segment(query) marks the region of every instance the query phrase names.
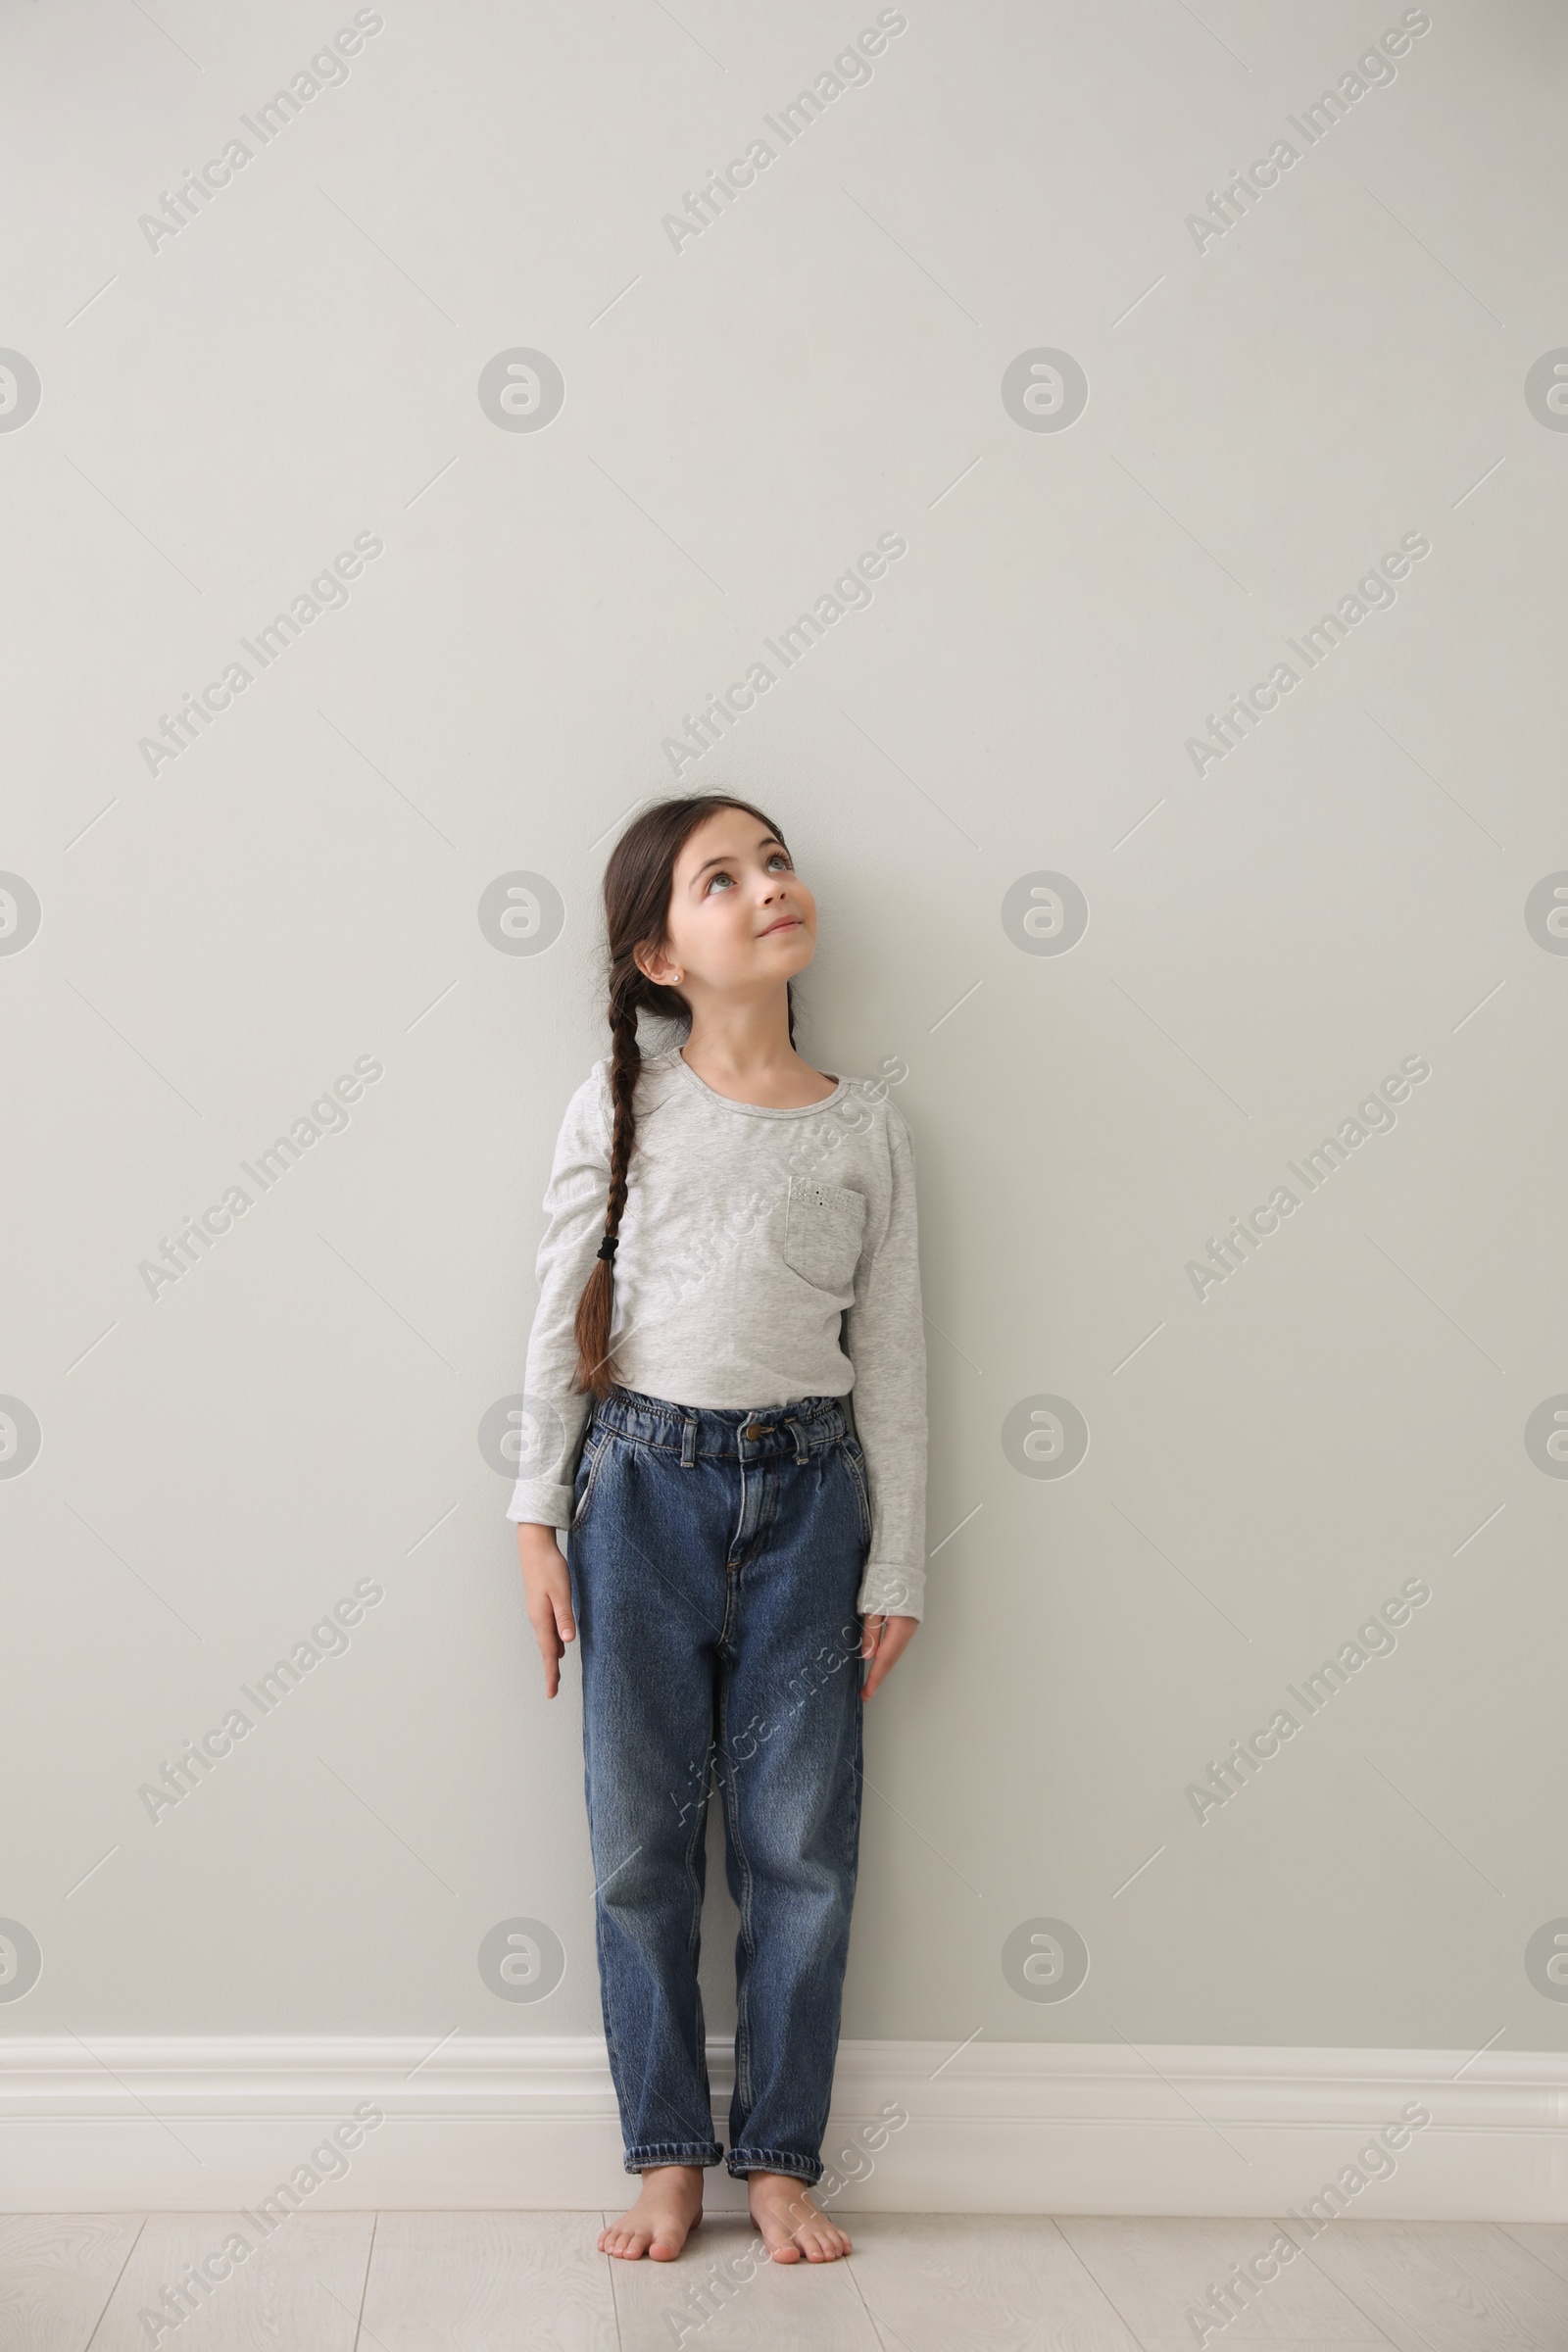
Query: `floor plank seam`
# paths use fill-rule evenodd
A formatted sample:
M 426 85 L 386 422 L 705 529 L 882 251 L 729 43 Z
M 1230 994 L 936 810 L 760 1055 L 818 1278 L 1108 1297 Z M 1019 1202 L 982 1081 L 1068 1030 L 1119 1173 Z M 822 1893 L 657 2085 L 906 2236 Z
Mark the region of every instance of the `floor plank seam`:
M 1381 2322 L 1375 2320 L 1355 2293 L 1334 2277 L 1325 2264 L 1315 2258 L 1313 2250 L 1313 2241 L 1309 2239 L 1301 2249 L 1319 2276 L 1356 2310 L 1372 2329 L 1377 2340 L 1389 2346 L 1389 2352 L 1399 2352 L 1399 2347 Z M 1442 2225 L 1426 2224 L 1417 2227 L 1435 2229 Z
M 1535 2248 L 1517 2237 L 1514 2228 L 1507 2223 L 1495 2225 L 1513 2246 L 1523 2253 L 1560 2288 L 1568 2278 L 1568 2275 L 1557 2271 L 1541 2256 Z M 1529 2227 L 1538 2227 L 1541 2225 L 1525 2225 Z
M 147 2225 L 148 2216 L 142 2215 L 119 2272 L 111 2285 L 102 2307 L 83 2348 L 83 2352 L 89 2352 L 118 2294 L 120 2286 Z
M 853 2289 L 865 2316 L 879 2352 L 889 2352 L 884 2340 L 882 2325 L 871 2307 L 860 2278 L 853 2268 L 853 2252 L 849 2259 L 851 2265 L 850 2277 Z
M 1117 2304 L 1104 2282 L 1097 2276 L 1079 2247 L 1075 2245 L 1054 2217 L 1046 2217 L 1059 2241 L 1083 2271 L 1085 2276 L 1112 2311 L 1134 2344 L 1139 2347 L 1139 2352 L 1150 2352 L 1150 2348 Z
M 381 2217 L 379 2211 L 372 2213 L 370 2236 L 367 2251 L 365 2271 L 351 2352 L 360 2352 L 361 2337 L 364 2331 L 364 2316 L 373 2262 L 377 2233 Z

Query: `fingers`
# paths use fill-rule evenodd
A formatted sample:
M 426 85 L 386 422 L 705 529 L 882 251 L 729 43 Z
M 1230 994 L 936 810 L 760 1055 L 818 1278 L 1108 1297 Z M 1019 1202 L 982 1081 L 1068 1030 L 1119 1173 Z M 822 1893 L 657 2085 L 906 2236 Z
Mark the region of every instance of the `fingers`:
M 559 1661 L 562 1654 L 562 1645 L 558 1637 L 553 1619 L 542 1617 L 534 1621 L 534 1629 L 544 1669 L 547 1692 L 554 1696 L 559 1678 Z
M 860 1655 L 872 1659 L 860 1691 L 862 1700 L 872 1696 L 904 1652 L 917 1630 L 917 1621 L 910 1618 L 878 1615 L 864 1619 L 865 1638 Z
M 553 1625 L 564 1641 L 574 1638 L 575 1631 L 569 1575 L 565 1561 L 557 1553 L 555 1560 L 549 1564 L 539 1581 L 539 1592 Z
M 529 1595 L 528 1614 L 538 1644 L 544 1669 L 546 1695 L 554 1698 L 559 1689 L 559 1663 L 564 1649 L 560 1619 L 564 1612 L 567 1640 L 575 1630 L 571 1625 L 569 1603 L 564 1606 L 555 1595 L 533 1593 Z
M 559 1689 L 559 1662 L 565 1644 L 575 1641 L 576 1633 L 568 1565 L 552 1544 L 550 1557 L 542 1560 L 536 1550 L 523 1558 L 522 1563 L 529 1618 L 538 1642 L 544 1667 L 547 1696 L 555 1696 Z

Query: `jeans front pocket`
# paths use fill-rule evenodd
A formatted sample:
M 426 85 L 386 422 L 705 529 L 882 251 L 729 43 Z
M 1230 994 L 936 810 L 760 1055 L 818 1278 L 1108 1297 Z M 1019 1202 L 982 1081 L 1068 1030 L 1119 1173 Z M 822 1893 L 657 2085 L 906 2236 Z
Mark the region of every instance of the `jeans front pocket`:
M 612 1442 L 611 1431 L 603 1430 L 590 1435 L 580 1456 L 575 1480 L 576 1492 L 568 1533 L 576 1533 L 583 1524 L 601 1468 Z
M 863 1453 L 858 1439 L 847 1433 L 840 1442 L 844 1459 L 857 1494 L 860 1517 L 862 1543 L 868 1550 L 872 1540 L 873 1520 L 869 1494 L 868 1474 Z
M 834 1293 L 852 1291 L 860 1252 L 866 1209 L 865 1196 L 850 1188 L 791 1175 L 782 1248 L 784 1262 L 815 1288 Z

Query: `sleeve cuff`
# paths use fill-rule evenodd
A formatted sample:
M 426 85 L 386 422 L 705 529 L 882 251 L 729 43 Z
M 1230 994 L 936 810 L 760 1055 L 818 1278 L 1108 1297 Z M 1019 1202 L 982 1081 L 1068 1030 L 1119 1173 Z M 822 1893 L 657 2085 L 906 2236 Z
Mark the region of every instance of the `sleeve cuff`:
M 538 1523 L 564 1529 L 569 1527 L 572 1514 L 573 1488 L 536 1480 L 518 1479 L 505 1516 L 511 1521 Z
M 925 1580 L 925 1569 L 879 1562 L 869 1562 L 865 1567 L 856 1606 L 860 1615 L 901 1615 L 922 1620 Z

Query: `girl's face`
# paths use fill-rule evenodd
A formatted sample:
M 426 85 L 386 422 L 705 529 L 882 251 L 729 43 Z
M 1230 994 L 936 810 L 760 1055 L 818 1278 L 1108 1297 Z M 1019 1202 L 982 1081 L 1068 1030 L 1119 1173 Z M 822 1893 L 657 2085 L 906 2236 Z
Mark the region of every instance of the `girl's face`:
M 664 942 L 660 950 L 638 950 L 638 965 L 658 984 L 680 987 L 691 1003 L 704 994 L 715 999 L 776 987 L 803 969 L 811 959 L 817 935 L 814 897 L 796 873 L 787 851 L 757 817 L 742 809 L 720 809 L 687 838 L 674 868 Z

